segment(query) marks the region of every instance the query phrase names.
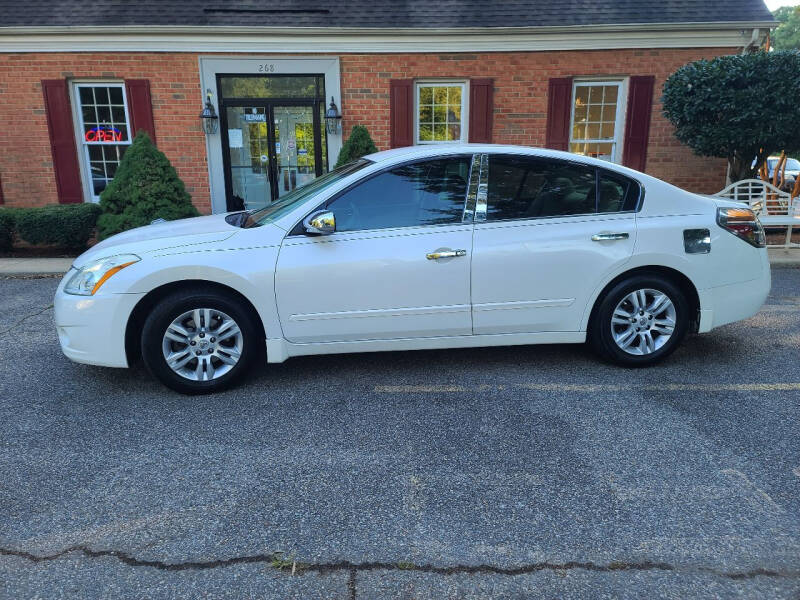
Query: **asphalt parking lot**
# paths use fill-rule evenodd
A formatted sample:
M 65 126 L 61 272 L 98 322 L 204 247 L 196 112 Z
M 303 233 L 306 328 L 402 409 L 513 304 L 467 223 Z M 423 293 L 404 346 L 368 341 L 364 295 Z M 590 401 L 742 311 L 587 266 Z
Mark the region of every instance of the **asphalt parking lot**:
M 0 279 L 0 598 L 129 598 L 262 597 L 316 599 L 418 598 L 639 597 L 687 598 L 702 597 L 797 598 L 800 593 L 800 269 L 775 269 L 768 303 L 755 318 L 691 338 L 662 367 L 628 371 L 601 363 L 583 346 L 550 346 L 311 357 L 259 368 L 240 388 L 215 396 L 191 398 L 172 393 L 151 380 L 143 369 L 115 370 L 73 364 L 61 355 L 53 327 L 51 302 L 57 279 Z

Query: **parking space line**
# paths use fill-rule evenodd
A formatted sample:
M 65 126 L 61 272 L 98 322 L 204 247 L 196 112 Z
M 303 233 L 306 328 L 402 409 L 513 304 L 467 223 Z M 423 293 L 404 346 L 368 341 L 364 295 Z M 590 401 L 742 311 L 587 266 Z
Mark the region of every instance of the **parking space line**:
M 800 382 L 781 382 L 777 383 L 742 383 L 664 384 L 650 385 L 628 384 L 571 384 L 549 383 L 517 383 L 498 385 L 465 386 L 457 385 L 376 385 L 374 391 L 378 393 L 460 393 L 490 391 L 501 391 L 508 388 L 526 389 L 536 391 L 585 393 L 604 392 L 639 391 L 682 391 L 727 392 L 780 391 L 800 391 Z

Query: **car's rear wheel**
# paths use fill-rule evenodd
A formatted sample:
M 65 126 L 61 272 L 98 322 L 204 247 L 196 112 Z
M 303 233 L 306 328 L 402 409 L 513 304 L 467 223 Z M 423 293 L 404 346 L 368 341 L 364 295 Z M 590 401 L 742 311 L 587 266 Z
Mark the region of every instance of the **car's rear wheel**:
M 230 295 L 214 290 L 205 291 L 197 289 L 178 292 L 165 297 L 151 312 L 144 323 L 142 331 L 142 358 L 149 371 L 166 386 L 185 394 L 199 394 L 220 391 L 238 381 L 251 365 L 259 349 L 259 329 L 251 310 L 240 300 Z
M 610 289 L 600 301 L 590 326 L 589 339 L 594 348 L 608 360 L 624 366 L 646 366 L 658 362 L 675 350 L 687 333 L 690 319 L 689 304 L 683 291 L 670 280 L 656 276 L 639 275 L 623 280 Z

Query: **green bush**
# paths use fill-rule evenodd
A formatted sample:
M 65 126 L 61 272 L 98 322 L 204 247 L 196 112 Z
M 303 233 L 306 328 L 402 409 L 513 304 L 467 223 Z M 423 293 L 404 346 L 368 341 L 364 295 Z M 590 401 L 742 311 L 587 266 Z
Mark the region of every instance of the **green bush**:
M 357 125 L 353 127 L 350 135 L 341 148 L 335 168 L 336 168 L 369 154 L 377 152 L 378 150 L 368 132 L 367 128 L 362 125 Z
M 113 179 L 100 196 L 101 214 L 97 224 L 99 240 L 123 231 L 148 224 L 157 219 L 171 220 L 195 216 L 199 214 L 191 202 L 191 198 L 167 157 L 155 147 L 147 134 L 140 131 L 126 151 Z
M 8 236 L 0 231 L 0 248 L 9 249 L 13 240 L 11 234 L 12 230 L 20 238 L 33 245 L 53 245 L 74 250 L 83 249 L 92 235 L 101 209 L 95 204 L 88 204 L 55 205 L 33 208 L 16 208 L 0 210 L 0 230 L 8 230 Z
M 675 136 L 699 155 L 726 158 L 729 164 L 731 182 L 754 176 L 767 156 L 785 151 L 789 154 L 800 151 L 800 57 L 798 51 L 783 51 L 767 52 L 760 51 L 753 54 L 722 56 L 709 60 L 698 60 L 680 68 L 668 78 L 664 85 L 662 98 L 664 115 L 675 127 Z
M 15 223 L 14 213 L 8 209 L 0 209 L 0 251 L 7 251 L 12 248 L 13 240 L 13 235 Z

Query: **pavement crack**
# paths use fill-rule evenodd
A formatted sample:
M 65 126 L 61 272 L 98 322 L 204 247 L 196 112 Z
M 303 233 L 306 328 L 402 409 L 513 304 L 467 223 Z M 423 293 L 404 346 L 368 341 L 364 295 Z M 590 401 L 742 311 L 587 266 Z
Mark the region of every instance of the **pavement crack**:
M 348 587 L 352 593 L 355 589 L 356 577 L 359 572 L 376 571 L 413 571 L 439 575 L 478 574 L 516 576 L 531 574 L 542 571 L 564 572 L 572 570 L 581 570 L 597 572 L 646 571 L 658 571 L 680 573 L 700 573 L 735 580 L 747 580 L 762 576 L 766 577 L 800 579 L 800 571 L 790 571 L 771 569 L 761 567 L 747 570 L 723 570 L 707 566 L 677 565 L 665 562 L 643 561 L 636 562 L 616 561 L 605 563 L 596 563 L 591 561 L 545 562 L 530 563 L 512 567 L 504 567 L 486 564 L 441 566 L 429 564 L 392 563 L 379 561 L 354 563 L 347 561 L 321 563 L 296 563 L 302 567 L 297 570 L 298 576 L 308 572 L 315 572 L 323 575 L 338 572 L 348 572 Z M 0 556 L 15 556 L 37 563 L 55 560 L 72 553 L 80 553 L 89 558 L 111 557 L 131 567 L 148 567 L 166 571 L 203 570 L 242 564 L 264 563 L 271 566 L 283 555 L 279 552 L 241 556 L 207 561 L 190 561 L 175 563 L 137 558 L 126 552 L 114 550 L 94 550 L 86 546 L 72 546 L 54 554 L 38 555 L 24 551 L 0 548 Z M 279 571 L 287 571 L 282 568 L 271 567 Z
M 39 315 L 53 308 L 54 304 L 51 303 L 47 306 L 42 308 L 35 312 L 24 316 L 18 320 L 9 327 L 5 329 L 0 331 L 0 336 L 4 335 L 12 331 L 18 326 L 28 319 Z

